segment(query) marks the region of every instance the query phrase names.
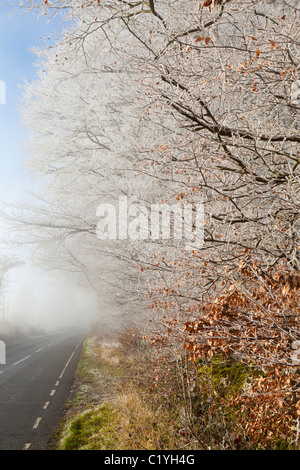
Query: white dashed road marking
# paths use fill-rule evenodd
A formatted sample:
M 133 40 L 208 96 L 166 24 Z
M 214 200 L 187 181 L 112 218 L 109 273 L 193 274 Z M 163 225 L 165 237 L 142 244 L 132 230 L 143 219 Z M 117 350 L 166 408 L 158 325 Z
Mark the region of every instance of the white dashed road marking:
M 14 363 L 13 366 L 15 366 L 31 357 L 31 355 L 29 355 L 24 358 Z
M 33 427 L 33 429 L 37 429 L 39 425 L 41 420 L 42 420 L 42 417 L 38 417 Z
M 64 374 L 74 355 L 82 341 L 81 339 L 72 353 L 66 364 L 59 377 L 59 379 L 60 379 L 62 378 Z M 33 427 L 33 429 L 37 429 L 42 419 L 42 417 L 38 417 Z M 24 361 L 30 357 L 32 356 L 30 355 L 13 364 L 14 365 L 16 365 Z M 43 407 L 43 411 L 47 409 L 50 403 L 49 401 L 46 401 Z M 30 448 L 31 444 L 32 443 L 26 443 L 24 446 L 24 450 L 28 450 Z M 56 389 L 52 389 L 51 393 L 50 391 L 50 396 L 53 397 L 56 392 Z M 56 380 L 55 387 L 58 387 L 60 383 L 60 381 L 61 380 Z M 45 347 L 41 347 L 43 348 L 41 348 L 34 352 L 36 353 L 41 351 L 46 348 Z M 50 343 L 47 347 L 51 346 L 51 345 L 55 343 Z M 0 371 L 1 374 L 4 371 Z

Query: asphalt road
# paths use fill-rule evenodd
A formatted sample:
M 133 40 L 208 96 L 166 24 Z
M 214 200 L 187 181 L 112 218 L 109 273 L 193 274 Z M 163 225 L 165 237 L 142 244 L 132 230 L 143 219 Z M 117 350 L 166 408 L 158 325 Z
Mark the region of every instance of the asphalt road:
M 0 365 L 0 450 L 45 450 L 49 439 L 56 429 L 62 414 L 72 384 L 78 361 L 84 336 L 78 333 L 70 334 L 63 333 L 52 335 L 47 335 L 28 339 L 7 345 L 5 365 Z

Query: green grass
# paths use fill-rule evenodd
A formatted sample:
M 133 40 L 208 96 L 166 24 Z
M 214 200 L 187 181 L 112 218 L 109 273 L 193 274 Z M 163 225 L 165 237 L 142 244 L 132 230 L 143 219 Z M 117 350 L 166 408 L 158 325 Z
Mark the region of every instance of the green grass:
M 68 426 L 66 430 L 66 435 L 61 445 L 60 450 L 112 450 L 116 448 L 117 438 L 117 428 L 118 430 L 117 418 L 112 407 L 108 404 L 104 404 L 100 408 L 87 411 L 76 417 Z

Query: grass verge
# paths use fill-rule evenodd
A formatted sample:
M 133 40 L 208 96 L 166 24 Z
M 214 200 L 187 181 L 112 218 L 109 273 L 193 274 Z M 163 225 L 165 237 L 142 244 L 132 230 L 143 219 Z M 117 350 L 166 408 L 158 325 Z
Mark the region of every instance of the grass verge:
M 178 449 L 186 446 L 185 438 L 181 434 L 180 418 L 175 406 L 153 396 L 147 384 L 143 379 L 146 368 L 145 357 L 137 357 L 137 352 L 132 353 L 125 351 L 119 343 L 111 342 L 103 342 L 99 337 L 88 337 L 85 342 L 77 370 L 74 384 L 60 426 L 52 440 L 51 448 L 59 450 L 150 450 Z

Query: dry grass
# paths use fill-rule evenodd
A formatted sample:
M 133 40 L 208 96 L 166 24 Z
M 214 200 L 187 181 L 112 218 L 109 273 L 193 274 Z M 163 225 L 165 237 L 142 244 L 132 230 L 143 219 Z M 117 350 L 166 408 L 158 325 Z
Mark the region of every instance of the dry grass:
M 180 433 L 180 418 L 175 408 L 160 400 L 150 390 L 145 379 L 147 369 L 139 352 L 124 347 L 121 343 L 102 341 L 96 337 L 89 337 L 86 342 L 78 368 L 75 385 L 55 440 L 55 447 L 60 450 L 153 450 L 176 449 L 185 447 L 186 443 Z
M 139 450 L 144 449 L 150 450 L 171 449 L 176 449 L 178 445 L 179 430 L 168 409 L 163 409 L 162 405 L 157 407 L 150 401 L 148 396 L 142 396 L 140 392 L 133 386 L 128 386 L 126 390 L 118 394 L 114 402 L 116 408 L 120 419 L 120 428 L 119 426 L 121 448 L 128 449 L 135 449 Z

